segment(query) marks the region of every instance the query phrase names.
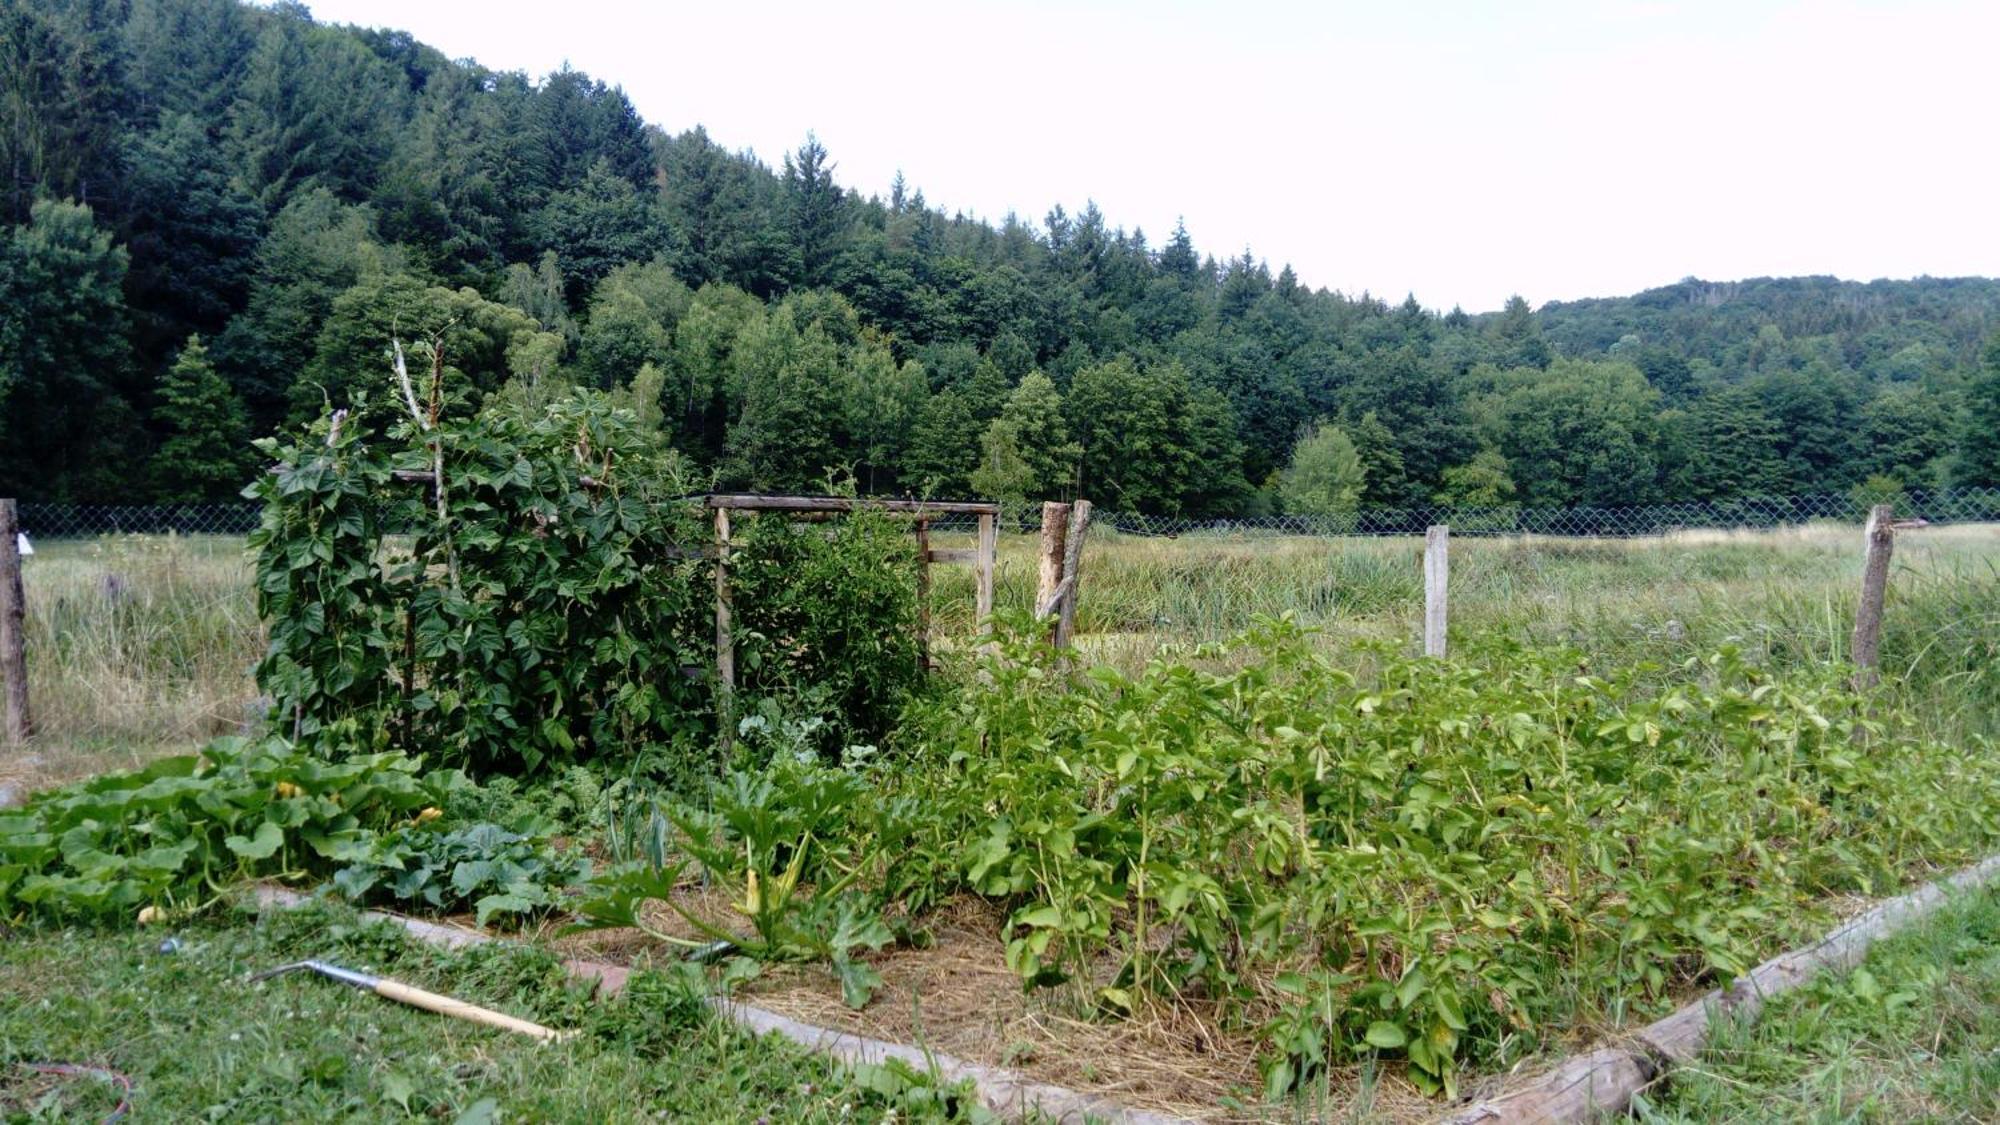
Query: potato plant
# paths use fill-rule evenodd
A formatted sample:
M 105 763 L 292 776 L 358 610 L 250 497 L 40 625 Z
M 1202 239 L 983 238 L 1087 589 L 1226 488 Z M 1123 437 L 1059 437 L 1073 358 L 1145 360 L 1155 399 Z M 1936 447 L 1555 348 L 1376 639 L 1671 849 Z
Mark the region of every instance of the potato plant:
M 1733 977 L 1818 917 L 1810 904 L 1832 893 L 1881 893 L 1924 865 L 1962 858 L 2000 833 L 2000 786 L 1991 746 L 1926 744 L 1907 733 L 1903 717 L 1845 688 L 1836 668 L 1774 677 L 1727 649 L 1662 677 L 1655 668 L 1597 672 L 1571 653 L 1496 644 L 1449 663 L 1378 649 L 1365 654 L 1376 671 L 1361 678 L 1287 621 L 1263 620 L 1219 671 L 1162 659 L 1134 676 L 1104 669 L 1069 678 L 1035 647 L 1016 645 L 984 669 L 986 680 L 927 717 L 927 751 L 904 775 L 908 791 L 928 794 L 937 843 L 959 842 L 964 884 L 1010 904 L 1007 959 L 1030 987 L 1070 983 L 1111 1014 L 1174 996 L 1205 996 L 1268 1028 L 1267 1092 L 1278 1097 L 1340 1059 L 1370 1051 L 1402 1055 L 1420 1088 L 1449 1093 L 1463 1061 L 1502 1058 L 1584 1011 L 1661 1001 L 1677 988 Z

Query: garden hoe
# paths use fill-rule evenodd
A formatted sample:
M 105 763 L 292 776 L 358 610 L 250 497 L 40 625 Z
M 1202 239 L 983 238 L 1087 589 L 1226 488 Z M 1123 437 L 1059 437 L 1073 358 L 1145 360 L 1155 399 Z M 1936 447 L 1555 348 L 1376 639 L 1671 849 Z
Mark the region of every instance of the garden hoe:
M 530 1036 L 545 1041 L 559 1041 L 573 1035 L 574 1031 L 560 1031 L 410 985 L 316 960 L 304 960 L 257 973 L 248 979 L 253 982 L 296 971 L 309 971 L 392 1000 L 440 1014 Z

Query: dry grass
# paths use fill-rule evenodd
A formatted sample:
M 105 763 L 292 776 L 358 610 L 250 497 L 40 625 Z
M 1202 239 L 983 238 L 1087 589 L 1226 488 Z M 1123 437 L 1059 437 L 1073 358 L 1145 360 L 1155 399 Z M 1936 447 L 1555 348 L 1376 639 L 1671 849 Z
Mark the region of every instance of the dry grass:
M 240 728 L 252 712 L 255 694 L 249 671 L 262 652 L 263 638 L 250 598 L 250 570 L 239 539 L 131 536 L 44 544 L 23 564 L 30 693 L 36 733 L 28 755 L 12 767 L 14 785 L 33 788 L 141 763 L 162 753 L 184 752 L 210 737 Z
M 1065 989 L 1024 992 L 1018 975 L 1007 967 L 1001 941 L 1004 913 L 991 903 L 962 898 L 924 919 L 931 942 L 922 948 L 896 948 L 868 958 L 884 979 L 870 1003 L 858 1011 L 844 1004 L 838 985 L 823 966 L 773 966 L 743 988 L 744 1001 L 813 1025 L 895 1042 L 910 1043 L 973 1062 L 1013 1069 L 1037 1080 L 1104 1097 L 1126 1107 L 1209 1121 L 1263 1121 L 1274 1111 L 1259 1100 L 1261 1040 L 1256 1027 L 1227 1027 L 1201 1002 L 1148 1008 L 1129 1017 L 1099 1018 Z M 1316 1120 L 1419 1121 L 1432 1116 L 1436 1107 L 1397 1077 L 1385 1074 L 1370 1082 L 1355 1067 L 1333 1073 L 1309 1101 L 1288 1107 Z

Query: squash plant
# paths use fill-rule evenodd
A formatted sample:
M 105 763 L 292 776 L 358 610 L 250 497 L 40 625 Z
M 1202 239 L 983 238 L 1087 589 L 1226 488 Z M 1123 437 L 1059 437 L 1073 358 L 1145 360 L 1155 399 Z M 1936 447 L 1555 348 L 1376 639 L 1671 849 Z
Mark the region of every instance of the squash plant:
M 21 810 L 0 815 L 0 917 L 20 911 L 66 917 L 114 914 L 145 905 L 167 908 L 194 908 L 241 878 L 293 879 L 329 872 L 348 850 L 447 802 L 465 780 L 455 772 L 420 772 L 417 761 L 398 753 L 363 754 L 326 762 L 275 736 L 260 740 L 219 738 L 197 755 L 161 759 L 140 770 L 111 774 L 38 796 Z

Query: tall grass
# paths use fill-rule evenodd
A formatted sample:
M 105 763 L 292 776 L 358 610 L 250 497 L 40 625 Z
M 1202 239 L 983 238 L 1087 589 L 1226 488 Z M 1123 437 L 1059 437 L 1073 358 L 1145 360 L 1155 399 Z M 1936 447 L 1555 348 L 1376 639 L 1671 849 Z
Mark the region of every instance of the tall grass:
M 90 542 L 46 544 L 26 565 L 30 681 L 39 732 L 28 771 L 36 784 L 122 765 L 233 729 L 256 707 L 249 671 L 264 647 L 239 539 L 119 536 Z M 1452 634 L 1505 635 L 1526 643 L 1572 645 L 1599 666 L 1653 664 L 1666 669 L 1730 643 L 1776 666 L 1845 660 L 1861 564 L 1859 529 L 1830 525 L 1776 532 L 1695 533 L 1644 541 L 1455 538 L 1452 549 Z M 1230 637 L 1261 614 L 1291 613 L 1337 643 L 1363 639 L 1417 644 L 1421 603 L 1420 540 L 1197 535 L 1165 540 L 1093 531 L 1084 561 L 1078 642 L 1089 658 L 1135 668 L 1165 647 Z M 2000 734 L 2000 524 L 1916 530 L 1899 535 L 1882 651 L 1886 683 L 1944 738 Z M 971 568 L 938 566 L 933 598 L 935 640 L 945 649 L 973 632 Z M 1006 535 L 1002 538 L 995 597 L 1002 608 L 1026 609 L 1034 596 L 1036 543 L 1030 535 Z M 18 760 L 0 771 L 24 772 Z
M 1862 561 L 1859 529 L 1832 524 L 1769 532 L 1696 533 L 1642 540 L 1454 539 L 1451 552 L 1451 634 L 1503 635 L 1528 644 L 1573 646 L 1600 667 L 1652 664 L 1666 670 L 1728 644 L 1760 662 L 1780 667 L 1846 660 Z M 1246 628 L 1256 614 L 1291 613 L 1337 642 L 1385 638 L 1416 646 L 1421 615 L 1420 540 L 1197 536 L 1167 539 L 1093 533 L 1084 558 L 1079 642 L 1093 658 L 1133 667 L 1170 645 L 1226 638 Z M 1898 538 L 1882 652 L 1884 677 L 1948 738 L 2000 732 L 2000 524 L 1905 531 Z M 1033 597 L 1035 543 L 1030 536 L 1003 537 L 996 600 L 1001 607 L 1026 608 Z M 967 568 L 939 568 L 936 615 L 943 630 L 970 630 L 972 580 Z
M 249 672 L 262 650 L 262 631 L 254 614 L 248 565 L 240 538 L 124 536 L 81 542 L 44 543 L 23 565 L 31 709 L 38 730 L 24 771 L 35 785 L 131 764 L 160 752 L 175 751 L 243 724 L 255 696 Z

